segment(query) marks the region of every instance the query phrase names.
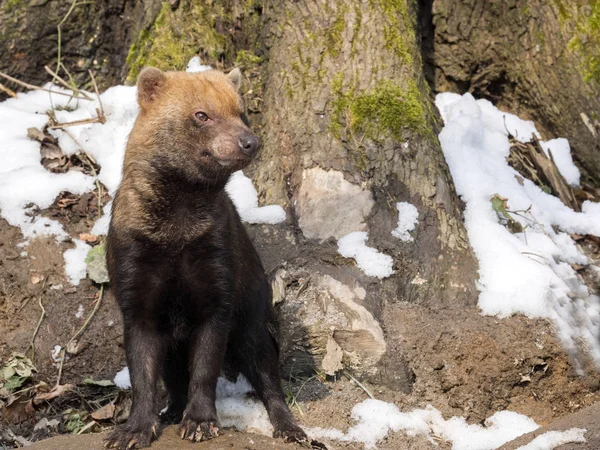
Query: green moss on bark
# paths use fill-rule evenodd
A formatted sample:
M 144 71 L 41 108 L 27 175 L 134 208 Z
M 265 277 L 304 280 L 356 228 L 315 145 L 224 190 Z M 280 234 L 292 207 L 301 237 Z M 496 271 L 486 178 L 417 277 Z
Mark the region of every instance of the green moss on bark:
M 164 70 L 184 70 L 190 58 L 199 53 L 212 61 L 218 60 L 225 51 L 226 45 L 225 37 L 215 30 L 215 22 L 217 17 L 226 17 L 225 11 L 220 7 L 203 2 L 189 0 L 182 3 L 177 11 L 172 11 L 168 3 L 164 2 L 160 12 L 152 27 L 141 32 L 137 41 L 132 46 L 127 58 L 129 69 L 127 81 L 134 82 L 143 66 L 154 66 Z
M 23 0 L 7 0 L 3 7 L 3 11 L 6 13 L 10 13 L 13 10 L 17 8 L 22 6 L 26 6 L 26 2 Z
M 576 29 L 572 37 L 567 46 L 568 50 L 574 53 L 580 61 L 579 68 L 583 78 L 587 82 L 594 82 L 600 85 L 600 0 L 590 0 L 578 2 L 565 3 L 563 0 L 552 0 L 558 12 L 558 16 L 562 24 L 566 24 L 568 29 Z
M 589 5 L 578 14 L 579 19 L 577 23 L 577 35 L 569 42 L 569 49 L 578 53 L 582 59 L 582 72 L 583 77 L 586 82 L 594 82 L 600 84 L 600 0 L 590 0 Z
M 262 62 L 262 58 L 249 51 L 245 50 L 240 50 L 237 54 L 236 58 L 235 65 L 243 69 L 252 69 L 258 67 Z
M 414 63 L 413 54 L 415 40 L 414 27 L 411 21 L 408 7 L 407 0 L 371 0 L 371 4 L 380 7 L 386 17 L 387 23 L 383 25 L 383 33 L 385 40 L 386 48 L 394 52 L 401 61 L 409 65 Z
M 333 56 L 337 56 L 341 51 L 343 42 L 342 39 L 342 34 L 346 26 L 346 22 L 345 15 L 349 10 L 347 6 L 343 5 L 339 7 L 333 23 L 325 32 L 325 45 L 326 51 L 330 53 Z
M 344 89 L 344 79 L 339 76 L 334 79 L 332 87 L 333 94 L 332 109 L 331 131 L 339 137 L 341 130 L 345 127 L 354 135 L 359 135 L 374 140 L 378 140 L 390 136 L 398 140 L 402 139 L 403 132 L 407 129 L 422 134 L 426 134 L 428 129 L 426 110 L 423 103 L 423 95 L 414 82 L 409 82 L 405 87 L 392 81 L 381 81 L 375 88 L 359 92 L 354 88 Z

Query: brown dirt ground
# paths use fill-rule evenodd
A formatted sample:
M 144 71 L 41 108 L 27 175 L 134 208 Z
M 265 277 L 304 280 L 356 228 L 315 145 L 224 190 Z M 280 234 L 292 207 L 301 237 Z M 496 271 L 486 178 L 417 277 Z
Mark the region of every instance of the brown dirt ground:
M 479 423 L 498 410 L 507 409 L 528 415 L 542 425 L 600 400 L 600 375 L 594 372 L 585 377 L 578 376 L 554 335 L 553 327 L 546 321 L 515 317 L 501 320 L 480 315 L 477 310 L 440 310 L 397 302 L 384 305 L 381 322 L 388 339 L 389 353 L 405 359 L 415 376 L 412 392 L 404 393 L 362 380 L 376 398 L 395 403 L 403 411 L 431 405 L 439 409 L 446 418 L 456 415 L 466 417 L 470 423 Z M 45 306 L 46 315 L 35 341 L 35 384 L 43 381 L 52 387 L 56 381 L 59 369 L 50 356 L 54 345 L 64 345 L 82 325 L 97 299 L 99 288 L 87 279 L 78 286 L 71 287 L 65 277 L 62 253 L 73 244 L 56 242 L 54 238 L 35 239 L 25 250 L 17 245 L 23 240 L 20 231 L 0 220 L 0 367 L 14 351 L 24 352 L 29 345 L 41 311 L 39 301 Z M 118 390 L 84 385 L 82 381 L 88 377 L 98 380 L 110 379 L 125 365 L 120 314 L 109 289 L 103 297 L 101 306 L 81 339 L 84 349 L 64 362 L 61 382 L 77 385 L 74 390 L 31 411 L 22 406 L 4 407 L 0 413 L 0 427 L 33 441 L 67 432 L 67 411 L 84 412 L 83 422 L 90 421 L 85 415 L 112 401 L 116 401 L 118 421 L 126 417 L 129 394 Z M 297 397 L 294 412 L 304 426 L 334 427 L 345 431 L 352 423 L 350 413 L 353 406 L 368 397 L 364 390 L 346 378 L 325 380 L 313 379 L 286 380 L 283 385 L 290 396 Z M 268 271 L 294 250 L 292 240 L 283 238 L 286 231 L 269 226 L 255 226 L 250 229 Z M 380 449 L 417 450 L 432 448 L 424 438 L 409 438 L 399 432 L 380 444 Z M 59 427 L 33 431 L 33 426 L 44 417 L 59 420 Z M 91 223 L 65 225 L 72 234 L 88 231 Z M 361 449 L 361 445 L 327 442 L 330 448 Z M 93 431 L 100 431 L 115 425 L 114 419 L 101 422 Z M 0 448 L 13 444 L 0 432 Z M 82 318 L 75 317 L 80 303 L 85 311 Z M 451 448 L 447 442 L 440 442 L 438 448 L 442 450 Z M 28 390 L 21 399 L 26 401 L 34 390 Z M 281 246 L 267 244 L 281 241 Z

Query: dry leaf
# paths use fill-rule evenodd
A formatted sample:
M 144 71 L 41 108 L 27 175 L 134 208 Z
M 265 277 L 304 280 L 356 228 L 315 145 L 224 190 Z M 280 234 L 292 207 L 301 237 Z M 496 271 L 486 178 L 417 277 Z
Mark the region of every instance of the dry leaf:
M 99 239 L 98 236 L 88 233 L 82 233 L 79 235 L 79 239 L 91 244 L 97 243 Z
M 35 127 L 31 127 L 27 129 L 27 134 L 28 138 L 41 142 L 44 140 L 44 134 L 42 131 Z
M 109 403 L 97 410 L 91 413 L 91 417 L 95 420 L 99 420 L 97 421 L 111 419 L 114 417 L 115 410 L 115 406 L 114 403 Z
M 18 424 L 26 420 L 31 416 L 35 415 L 35 410 L 32 410 L 29 406 L 29 402 L 25 397 L 21 396 L 14 401 L 8 405 L 2 408 L 2 415 L 3 419 L 6 423 L 13 424 Z
M 66 352 L 71 355 L 77 355 L 83 351 L 90 344 L 87 342 L 79 342 L 76 340 L 68 343 L 66 348 Z
M 35 396 L 32 401 L 33 405 L 36 406 L 44 401 L 48 401 L 58 397 L 66 393 L 67 392 L 71 391 L 76 387 L 72 384 L 66 384 L 62 385 L 59 385 L 55 387 L 50 391 L 46 393 L 40 393 Z

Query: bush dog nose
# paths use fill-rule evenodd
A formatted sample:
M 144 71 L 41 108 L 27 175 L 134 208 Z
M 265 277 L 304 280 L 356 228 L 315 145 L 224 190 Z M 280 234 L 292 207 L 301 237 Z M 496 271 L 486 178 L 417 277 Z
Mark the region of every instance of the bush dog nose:
M 238 139 L 238 144 L 241 151 L 248 156 L 252 156 L 256 152 L 259 147 L 259 141 L 258 137 L 253 134 L 246 134 Z

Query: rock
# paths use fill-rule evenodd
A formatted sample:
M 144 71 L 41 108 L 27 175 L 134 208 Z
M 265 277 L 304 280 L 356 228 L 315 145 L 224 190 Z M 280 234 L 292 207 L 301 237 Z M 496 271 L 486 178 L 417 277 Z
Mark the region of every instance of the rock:
M 600 449 L 600 402 L 589 407 L 556 420 L 552 422 L 548 425 L 526 434 L 500 447 L 498 450 L 516 450 L 529 443 L 537 437 L 549 431 L 565 431 L 574 428 L 586 429 L 585 438 L 587 442 L 583 443 L 572 443 L 561 445 L 556 449 L 565 450 L 595 450 Z
M 365 220 L 369 215 L 374 204 L 373 196 L 370 191 L 364 190 L 358 186 L 345 180 L 342 173 L 334 170 L 326 171 L 320 168 L 312 168 L 303 171 L 301 184 L 295 206 L 299 221 L 299 226 L 307 238 L 324 240 L 332 236 L 338 239 L 351 232 L 358 231 L 364 231 L 366 227 Z

